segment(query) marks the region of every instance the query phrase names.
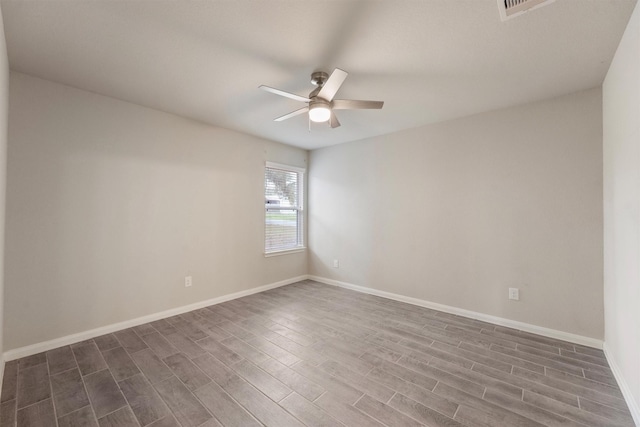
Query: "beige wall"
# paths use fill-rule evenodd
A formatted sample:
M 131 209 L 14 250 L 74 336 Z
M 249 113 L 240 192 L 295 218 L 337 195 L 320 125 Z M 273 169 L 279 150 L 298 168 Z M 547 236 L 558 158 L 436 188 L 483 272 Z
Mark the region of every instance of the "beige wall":
M 309 190 L 309 213 L 310 274 L 598 339 L 603 339 L 602 202 L 602 125 L 600 88 L 558 98 L 482 114 L 444 123 L 313 151 L 310 157 Z M 507 300 L 507 287 L 520 287 L 520 302 Z M 332 269 L 332 259 L 340 260 L 340 269 Z
M 5 203 L 6 177 L 6 163 L 7 141 L 9 89 L 9 71 L 2 14 L 0 9 L 0 356 L 3 353 L 3 346 L 4 292 L 4 269 Z M 2 382 L 2 378 L 4 371 L 4 360 L 0 357 L 0 385 Z
M 605 344 L 609 358 L 619 369 L 628 391 L 632 396 L 632 410 L 640 426 L 640 8 L 636 7 L 606 77 L 603 87 L 604 205 L 604 264 Z
M 11 73 L 7 203 L 5 351 L 305 274 L 307 270 L 307 253 L 265 258 L 264 253 L 264 160 L 306 167 L 308 152 L 274 143 L 20 74 Z M 193 275 L 194 287 L 184 288 L 185 275 Z

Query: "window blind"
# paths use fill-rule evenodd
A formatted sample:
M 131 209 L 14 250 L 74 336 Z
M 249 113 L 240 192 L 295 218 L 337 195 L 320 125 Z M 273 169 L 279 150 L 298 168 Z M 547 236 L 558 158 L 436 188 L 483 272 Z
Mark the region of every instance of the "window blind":
M 274 167 L 267 165 L 265 169 L 265 253 L 274 252 L 299 248 L 303 247 L 303 229 L 302 194 L 303 184 L 302 180 L 303 174 L 296 170 L 288 170 L 283 167 Z

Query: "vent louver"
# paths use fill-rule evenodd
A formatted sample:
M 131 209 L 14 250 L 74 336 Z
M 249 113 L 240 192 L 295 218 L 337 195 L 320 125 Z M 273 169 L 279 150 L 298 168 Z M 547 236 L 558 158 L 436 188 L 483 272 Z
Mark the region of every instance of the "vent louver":
M 498 3 L 501 17 L 503 21 L 522 14 L 529 11 L 554 2 L 556 0 L 498 0 Z

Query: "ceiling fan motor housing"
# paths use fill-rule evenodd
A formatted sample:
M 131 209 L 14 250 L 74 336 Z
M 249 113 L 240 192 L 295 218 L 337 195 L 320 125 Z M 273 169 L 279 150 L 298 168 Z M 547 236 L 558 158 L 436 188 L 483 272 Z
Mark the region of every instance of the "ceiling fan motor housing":
M 330 109 L 332 105 L 330 104 L 332 103 L 324 99 L 317 97 L 313 97 L 310 102 L 309 104 L 309 108 L 311 109 L 318 108 L 325 108 Z

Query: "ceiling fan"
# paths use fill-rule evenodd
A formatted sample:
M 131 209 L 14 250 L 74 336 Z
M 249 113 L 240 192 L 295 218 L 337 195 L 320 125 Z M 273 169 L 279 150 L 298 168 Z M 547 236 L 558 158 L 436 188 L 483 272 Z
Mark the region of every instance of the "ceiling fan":
M 316 87 L 307 97 L 301 96 L 278 89 L 263 85 L 259 86 L 260 89 L 298 101 L 307 103 L 308 105 L 292 112 L 274 119 L 274 121 L 282 121 L 301 114 L 308 112 L 310 121 L 317 122 L 328 122 L 333 129 L 341 125 L 333 110 L 350 109 L 382 109 L 384 101 L 353 100 L 333 99 L 348 75 L 346 71 L 336 68 L 329 77 L 327 73 L 320 71 L 316 71 L 311 74 L 311 81 Z

